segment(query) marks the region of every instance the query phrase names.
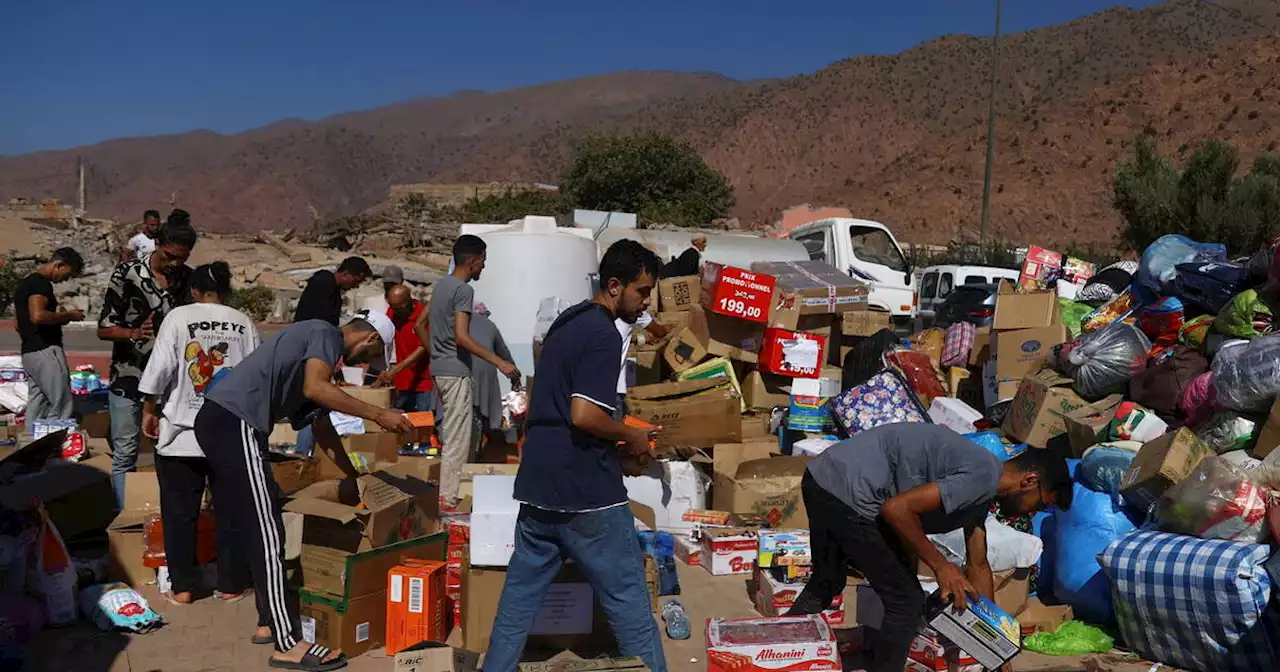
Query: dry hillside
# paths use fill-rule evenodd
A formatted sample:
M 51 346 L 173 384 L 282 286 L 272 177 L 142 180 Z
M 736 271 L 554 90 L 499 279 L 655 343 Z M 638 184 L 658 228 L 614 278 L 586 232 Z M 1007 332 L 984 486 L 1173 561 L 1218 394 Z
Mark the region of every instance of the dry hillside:
M 892 56 L 858 57 L 839 62 L 810 75 L 741 84 L 718 76 L 669 73 L 623 73 L 502 92 L 413 101 L 310 123 L 290 121 L 230 137 L 207 132 L 114 141 L 76 150 L 0 158 L 0 186 L 25 178 L 24 195 L 69 198 L 75 193 L 69 167 L 79 153 L 93 166 L 90 188 L 95 214 L 129 217 L 178 193 L 180 203 L 212 228 L 237 229 L 306 225 L 313 209 L 325 217 L 357 211 L 382 200 L 390 183 L 434 181 L 555 181 L 574 139 L 588 133 L 654 128 L 686 136 L 738 187 L 738 215 L 748 222 L 768 222 L 784 207 L 806 201 L 845 205 L 893 224 L 911 240 L 944 241 L 976 228 L 981 196 L 989 42 L 972 36 L 946 36 Z M 1169 153 L 1208 137 L 1222 137 L 1250 153 L 1280 141 L 1280 110 L 1274 103 L 1280 5 L 1273 0 L 1172 1 L 1141 10 L 1113 10 L 1002 39 L 1000 55 L 999 128 L 992 221 L 998 233 L 1020 241 L 1107 240 L 1119 224 L 1107 204 L 1110 178 L 1131 137 L 1147 123 L 1166 135 Z M 61 171 L 66 176 L 29 180 Z

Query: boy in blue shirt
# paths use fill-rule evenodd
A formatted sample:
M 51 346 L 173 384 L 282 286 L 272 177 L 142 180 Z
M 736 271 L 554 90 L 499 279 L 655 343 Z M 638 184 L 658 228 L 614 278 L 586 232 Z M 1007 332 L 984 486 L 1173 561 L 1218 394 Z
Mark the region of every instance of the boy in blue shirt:
M 645 582 L 644 565 L 624 484 L 620 455 L 641 466 L 651 460 L 649 433 L 614 420 L 622 341 L 614 319 L 634 323 L 648 305 L 660 264 L 658 257 L 634 241 L 622 240 L 609 247 L 599 265 L 600 289 L 593 298 L 563 312 L 548 331 L 537 366 L 520 469 L 515 482 L 515 498 L 521 502 L 515 544 L 484 664 L 484 672 L 515 672 L 541 601 L 567 556 L 581 567 L 603 607 L 622 654 L 642 657 L 651 672 L 666 672 L 665 658 Z

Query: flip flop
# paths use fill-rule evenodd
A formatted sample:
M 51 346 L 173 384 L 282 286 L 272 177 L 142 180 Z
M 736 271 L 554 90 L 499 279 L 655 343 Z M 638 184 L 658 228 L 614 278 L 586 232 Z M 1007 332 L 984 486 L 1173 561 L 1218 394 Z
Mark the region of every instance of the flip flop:
M 251 643 L 257 645 L 273 645 L 275 642 L 274 636 L 269 636 L 261 637 L 255 634 L 251 638 Z
M 346 655 L 342 654 L 332 661 L 322 662 L 332 651 L 326 647 L 313 644 L 299 662 L 283 660 L 273 657 L 269 659 L 269 667 L 277 669 L 296 670 L 307 672 L 327 672 L 345 667 L 348 663 Z

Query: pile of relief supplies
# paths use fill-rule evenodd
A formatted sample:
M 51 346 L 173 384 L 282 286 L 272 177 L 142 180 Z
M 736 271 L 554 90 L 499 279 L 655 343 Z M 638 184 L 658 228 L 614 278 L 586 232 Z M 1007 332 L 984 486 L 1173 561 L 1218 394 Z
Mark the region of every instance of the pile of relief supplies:
M 887 331 L 865 339 L 845 361 L 842 391 L 831 408 L 842 436 L 890 422 L 932 422 L 953 428 L 1005 460 L 1024 450 L 1054 450 L 1065 456 L 1076 481 L 1073 504 L 1068 511 L 1049 510 L 1028 521 L 1001 521 L 1037 537 L 1043 545 L 1033 583 L 1039 605 L 1070 607 L 1070 617 L 1118 635 L 1116 643 L 1163 665 L 1196 671 L 1280 669 L 1280 610 L 1272 593 L 1280 572 L 1280 401 L 1280 238 L 1245 260 L 1229 261 L 1224 246 L 1168 234 L 1152 243 L 1139 258 L 1073 276 L 1030 252 L 1018 285 L 1000 286 L 992 327 L 963 324 L 927 330 L 902 341 Z M 823 448 L 832 438 L 798 441 L 796 449 Z M 1052 640 L 1028 640 L 1026 647 L 1053 653 Z

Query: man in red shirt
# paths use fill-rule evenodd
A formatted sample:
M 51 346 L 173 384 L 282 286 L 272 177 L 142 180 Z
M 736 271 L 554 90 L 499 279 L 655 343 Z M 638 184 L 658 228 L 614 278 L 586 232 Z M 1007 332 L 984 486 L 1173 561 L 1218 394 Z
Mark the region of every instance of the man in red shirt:
M 395 343 L 396 365 L 378 375 L 379 384 L 394 386 L 399 393 L 398 408 L 406 412 L 421 411 L 439 412 L 430 371 L 430 358 L 426 348 L 415 332 L 415 325 L 426 323 L 428 312 L 422 303 L 413 299 L 408 286 L 400 284 L 391 287 L 386 296 L 389 307 L 386 313 L 396 328 Z

